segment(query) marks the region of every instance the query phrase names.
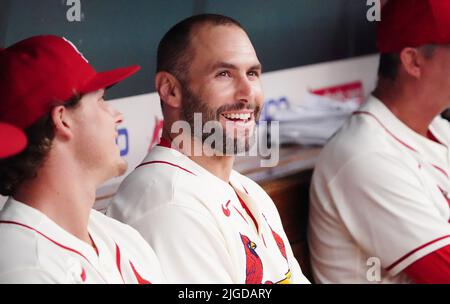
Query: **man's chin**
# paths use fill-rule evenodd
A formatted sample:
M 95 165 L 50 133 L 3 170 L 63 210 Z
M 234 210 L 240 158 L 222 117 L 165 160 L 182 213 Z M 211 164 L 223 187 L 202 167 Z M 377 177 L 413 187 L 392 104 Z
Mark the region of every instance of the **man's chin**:
M 229 156 L 234 156 L 247 153 L 255 143 L 255 138 L 252 134 L 252 136 L 245 136 L 243 139 L 242 137 L 238 138 L 234 138 L 232 141 L 230 137 L 227 138 L 226 146 L 224 150 L 223 150 L 226 155 Z

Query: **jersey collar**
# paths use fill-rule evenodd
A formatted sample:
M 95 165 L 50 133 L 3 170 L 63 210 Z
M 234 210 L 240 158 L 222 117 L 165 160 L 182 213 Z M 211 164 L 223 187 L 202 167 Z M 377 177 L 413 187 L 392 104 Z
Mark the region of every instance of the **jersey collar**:
M 79 254 L 91 263 L 95 263 L 98 260 L 97 255 L 93 247 L 79 239 L 62 228 L 44 214 L 38 210 L 16 200 L 10 197 L 5 204 L 0 216 L 0 221 L 16 223 L 20 226 L 45 238 L 45 240 L 54 244 L 54 245 Z M 92 236 L 91 231 L 89 232 Z
M 398 142 L 410 150 L 421 154 L 428 155 L 429 150 L 441 149 L 449 144 L 445 139 L 439 136 L 439 132 L 436 132 L 442 122 L 442 118 L 439 116 L 434 119 L 430 125 L 430 129 L 438 138 L 443 144 L 440 144 L 415 132 L 400 120 L 387 108 L 385 104 L 372 95 L 368 100 L 354 115 L 369 115 L 376 121 L 378 125 L 386 130 L 386 132 Z

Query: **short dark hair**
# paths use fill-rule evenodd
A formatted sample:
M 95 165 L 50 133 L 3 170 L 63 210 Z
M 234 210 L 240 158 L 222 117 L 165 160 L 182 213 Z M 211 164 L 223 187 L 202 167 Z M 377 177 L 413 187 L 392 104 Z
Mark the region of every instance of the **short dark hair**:
M 383 53 L 380 55 L 380 59 L 378 71 L 378 77 L 388 79 L 393 81 L 396 80 L 401 62 L 400 57 L 400 53 Z M 437 45 L 428 44 L 430 45 L 424 45 L 419 48 L 426 58 L 431 58 L 433 55 Z
M 184 78 L 187 73 L 188 68 L 193 55 L 190 46 L 191 36 L 193 28 L 197 26 L 206 24 L 217 25 L 233 25 L 243 29 L 240 23 L 230 17 L 214 14 L 200 14 L 185 19 L 173 26 L 163 37 L 158 46 L 157 55 L 157 72 L 164 71 L 168 72 L 175 76 L 178 80 L 182 81 L 187 80 Z
M 48 113 L 24 131 L 28 139 L 28 145 L 21 153 L 12 157 L 4 159 L 0 159 L 0 194 L 6 196 L 13 195 L 24 181 L 32 179 L 36 177 L 39 169 L 46 159 L 51 148 L 55 134 L 54 129 L 54 124 L 50 113 Z M 81 100 L 81 96 L 75 96 L 63 105 L 67 108 L 76 108 Z

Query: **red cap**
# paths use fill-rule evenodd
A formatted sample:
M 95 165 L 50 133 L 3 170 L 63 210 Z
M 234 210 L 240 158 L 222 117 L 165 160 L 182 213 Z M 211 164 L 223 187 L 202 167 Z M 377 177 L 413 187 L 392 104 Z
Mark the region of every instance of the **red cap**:
M 76 94 L 84 94 L 109 87 L 137 72 L 141 68 L 137 65 L 99 73 L 93 68 L 72 43 L 64 38 L 53 36 L 35 36 L 19 42 L 5 49 L 0 52 L 0 120 L 14 125 L 22 129 L 29 127 L 47 113 L 55 103 L 67 102 Z
M 416 47 L 427 44 L 446 44 L 450 43 L 450 1 L 446 0 L 389 0 L 382 9 L 381 14 L 381 21 L 378 25 L 377 38 L 377 47 L 381 53 L 399 52 L 406 47 Z
M 3 123 L 0 122 L 0 158 L 4 158 L 9 157 L 21 152 L 25 147 L 27 143 L 27 138 L 23 132 L 23 131 L 9 124 Z

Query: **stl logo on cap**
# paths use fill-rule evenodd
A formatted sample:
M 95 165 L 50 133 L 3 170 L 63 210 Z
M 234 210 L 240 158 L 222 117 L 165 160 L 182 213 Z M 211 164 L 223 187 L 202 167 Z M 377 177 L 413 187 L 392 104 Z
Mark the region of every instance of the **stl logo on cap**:
M 77 53 L 88 63 L 90 62 L 88 61 L 84 56 L 77 48 L 72 42 L 64 37 L 62 37 L 63 40 L 70 44 Z

